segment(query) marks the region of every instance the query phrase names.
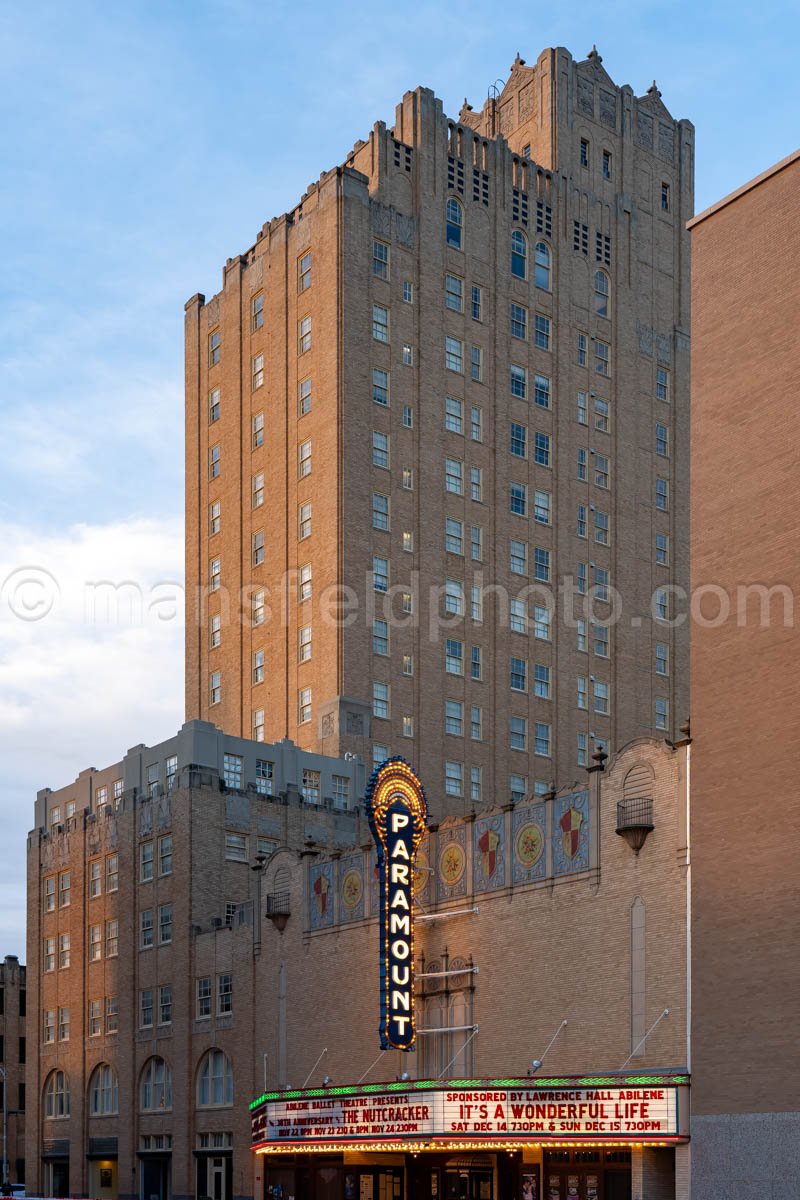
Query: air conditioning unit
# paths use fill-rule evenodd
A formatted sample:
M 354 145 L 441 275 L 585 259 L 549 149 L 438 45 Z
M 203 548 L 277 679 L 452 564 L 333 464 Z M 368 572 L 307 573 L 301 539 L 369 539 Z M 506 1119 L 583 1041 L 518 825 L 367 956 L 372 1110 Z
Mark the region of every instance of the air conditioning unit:
M 214 917 L 211 922 L 213 929 L 218 929 L 224 927 L 225 923 L 224 919 L 219 917 Z

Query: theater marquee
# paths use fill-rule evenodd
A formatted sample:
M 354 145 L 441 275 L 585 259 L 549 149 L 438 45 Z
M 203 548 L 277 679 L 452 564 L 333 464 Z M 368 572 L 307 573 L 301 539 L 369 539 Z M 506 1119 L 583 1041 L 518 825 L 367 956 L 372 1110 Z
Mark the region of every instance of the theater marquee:
M 433 1081 L 361 1089 L 345 1088 L 265 1095 L 253 1104 L 253 1148 L 264 1153 L 276 1152 L 280 1146 L 297 1149 L 343 1149 L 355 1143 L 362 1145 L 413 1142 L 418 1149 L 435 1149 L 454 1142 L 517 1145 L 535 1142 L 608 1140 L 615 1142 L 665 1142 L 684 1138 L 688 1130 L 688 1076 L 634 1076 L 623 1080 L 618 1077 L 546 1080 L 452 1081 L 446 1085 Z

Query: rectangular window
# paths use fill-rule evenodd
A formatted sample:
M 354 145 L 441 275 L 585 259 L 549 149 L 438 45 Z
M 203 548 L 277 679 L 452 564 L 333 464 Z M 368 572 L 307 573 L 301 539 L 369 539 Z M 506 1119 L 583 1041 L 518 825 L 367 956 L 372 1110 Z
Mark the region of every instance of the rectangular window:
M 88 1005 L 88 1010 L 87 1033 L 90 1038 L 101 1035 L 102 1029 L 102 1009 L 100 1000 L 89 1000 Z
M 577 634 L 576 649 L 580 652 L 588 652 L 587 625 L 587 621 L 584 617 L 577 619 Z
M 669 565 L 669 536 L 660 532 L 655 535 L 655 561 L 660 565 Z
M 209 424 L 216 422 L 220 416 L 220 387 L 210 390 L 208 401 L 208 416 Z
M 454 736 L 463 736 L 464 716 L 464 706 L 462 702 L 451 700 L 445 700 L 445 733 Z
M 550 378 L 536 373 L 535 378 L 534 400 L 536 405 L 549 410 L 551 406 L 551 382 Z
M 535 317 L 535 345 L 540 348 L 546 350 L 550 350 L 551 334 L 551 320 L 547 316 L 537 313 Z
M 577 766 L 583 766 L 588 765 L 587 733 L 577 733 Z
M 512 421 L 510 428 L 510 454 L 523 458 L 527 457 L 527 426 Z
M 312 282 L 312 252 L 309 250 L 299 257 L 298 262 L 298 293 L 302 293 L 310 287 Z
M 384 370 L 379 368 L 372 368 L 372 397 L 374 402 L 382 406 L 389 406 L 389 386 L 390 378 L 388 370 Z
M 510 568 L 511 572 L 523 576 L 527 576 L 528 543 L 524 541 L 515 539 L 510 539 Z
M 483 378 L 483 352 L 480 347 L 473 345 L 471 348 L 471 377 L 473 381 L 481 382 Z
M 254 415 L 252 419 L 251 431 L 252 447 L 255 450 L 264 444 L 264 433 L 265 423 L 263 412 Z
M 257 758 L 255 771 L 256 775 L 255 783 L 257 792 L 263 795 L 273 795 L 274 763 L 268 760 Z
M 511 599 L 509 613 L 511 631 L 523 634 L 528 633 L 528 617 L 526 604 L 524 600 L 518 599 Z
M 226 861 L 237 862 L 247 862 L 248 858 L 248 839 L 246 835 L 238 833 L 226 832 L 225 837 L 225 857 Z
M 602 432 L 609 432 L 610 424 L 610 406 L 608 401 L 602 398 L 596 397 L 594 401 L 595 421 L 595 430 Z
M 607 489 L 609 486 L 609 461 L 608 457 L 595 453 L 594 464 L 595 475 L 594 478 L 595 486 Z
M 62 1043 L 70 1040 L 70 1012 L 69 1008 L 64 1007 L 58 1009 L 58 1040 Z
M 95 860 L 89 863 L 88 872 L 88 890 L 89 898 L 95 898 L 101 895 L 102 891 L 102 860 Z
M 463 556 L 464 552 L 464 529 L 463 522 L 450 518 L 446 518 L 445 547 L 447 552 Z
M 384 280 L 389 280 L 390 252 L 390 247 L 381 241 L 373 240 L 372 263 L 372 267 L 373 275 Z
M 311 474 L 312 468 L 312 443 L 310 439 L 298 445 L 298 477 L 303 478 Z
M 527 718 L 520 716 L 510 716 L 510 747 L 515 750 L 527 751 L 528 727 Z
M 56 879 L 54 875 L 45 879 L 43 885 L 43 908 L 45 912 L 55 911 L 56 905 Z
M 372 310 L 372 335 L 375 340 L 384 343 L 388 343 L 390 339 L 389 326 L 389 310 L 385 307 L 374 304 Z
M 463 495 L 463 480 L 464 464 L 459 460 L 450 458 L 446 458 L 445 463 L 445 491 L 459 495 Z
M 312 688 L 299 689 L 298 696 L 298 723 L 303 724 L 309 722 L 312 716 Z
M 661 187 L 661 210 L 666 212 L 670 211 L 670 185 L 666 182 L 662 182 Z
M 139 878 L 140 882 L 145 882 L 153 879 L 154 857 L 154 843 L 151 841 L 147 841 L 140 844 L 139 851 Z
M 402 486 L 404 490 L 413 490 L 413 469 L 409 468 L 403 468 L 402 475 Z
M 47 1044 L 55 1042 L 55 1010 L 45 1010 L 43 1013 L 43 1042 Z
M 262 708 L 252 710 L 252 739 L 262 743 L 265 739 L 265 710 Z
M 373 587 L 375 591 L 382 592 L 388 591 L 389 581 L 389 564 L 387 559 L 378 556 L 374 556 L 372 561 L 373 581 Z
M 298 414 L 300 418 L 305 415 L 311 410 L 312 400 L 312 383 L 310 378 L 306 378 L 299 383 L 298 388 Z
M 372 501 L 372 525 L 374 529 L 387 531 L 390 527 L 389 500 L 387 496 L 373 492 Z
M 403 426 L 407 428 L 413 428 L 413 407 L 404 404 L 402 416 Z
M 196 1019 L 202 1019 L 210 1017 L 212 1012 L 212 989 L 210 977 L 202 977 L 197 979 L 196 984 Z
M 463 435 L 464 406 L 461 400 L 451 397 L 446 397 L 445 406 L 445 417 L 444 421 L 445 429 L 451 432 L 458 434 Z
M 405 552 L 413 552 L 413 532 L 409 531 L 403 531 L 402 536 L 402 547 Z
M 55 937 L 43 938 L 43 973 L 51 972 L 55 970 Z
M 413 738 L 414 734 L 414 721 L 412 716 L 403 716 L 402 721 L 402 737 Z
M 230 753 L 224 753 L 223 758 L 223 779 L 226 786 L 235 790 L 241 790 L 243 782 L 243 757 Z
M 577 451 L 577 476 L 578 480 L 587 480 L 587 453 L 586 449 L 579 448 Z
M 321 802 L 321 772 L 307 768 L 303 768 L 302 774 L 301 793 L 305 802 L 317 805 Z
M 482 741 L 482 709 L 476 705 L 472 705 L 470 712 L 470 736 L 471 740 Z
M 551 753 L 551 727 L 548 723 L 535 722 L 534 753 L 538 756 L 542 756 L 549 757 Z
M 465 611 L 464 586 L 460 580 L 447 579 L 445 584 L 444 603 L 446 613 L 452 615 L 463 616 Z
M 655 703 L 655 727 L 659 730 L 666 731 L 669 726 L 669 701 L 665 698 L 656 698 Z
M 602 174 L 604 179 L 610 179 L 612 172 L 612 156 L 610 151 L 604 149 L 602 152 Z
M 251 299 L 251 331 L 255 332 L 263 326 L 264 314 L 264 293 L 260 293 Z
M 385 656 L 389 654 L 389 628 L 387 620 L 373 620 L 373 634 L 372 639 L 373 653 Z
M 473 501 L 478 503 L 482 502 L 483 496 L 483 487 L 482 468 L 472 467 L 470 470 L 470 496 Z
M 577 708 L 585 711 L 588 707 L 588 697 L 587 678 L 580 675 L 577 679 Z
M 512 657 L 510 661 L 510 686 L 511 690 L 522 692 L 527 692 L 527 660 L 520 658 Z
M 464 311 L 464 281 L 455 275 L 447 274 L 445 281 L 445 304 L 448 309 L 460 313 Z
M 610 574 L 609 569 L 598 567 L 596 564 L 593 569 L 593 589 L 596 600 L 606 602 L 609 598 L 608 593 Z
M 660 367 L 656 367 L 656 399 L 669 403 L 670 395 L 670 385 L 669 372 L 666 368 Z
M 372 430 L 372 466 L 382 468 L 380 469 L 389 470 L 389 434 L 385 433 L 380 433 L 376 430 Z
M 578 562 L 576 566 L 576 587 L 578 594 L 583 595 L 587 594 L 588 586 L 588 571 L 586 562 Z
M 656 423 L 655 428 L 655 451 L 658 456 L 669 457 L 669 432 L 668 427 L 660 423 Z
M 335 809 L 347 809 L 349 805 L 350 791 L 350 781 L 348 777 L 334 774 L 332 777 L 332 797 Z
M 510 326 L 511 336 L 521 340 L 527 340 L 528 334 L 528 310 L 526 306 L 520 305 L 512 302 L 510 308 Z
M 661 511 L 668 511 L 669 507 L 669 484 L 667 480 L 660 477 L 655 480 L 655 508 Z
M 71 875 L 69 871 L 62 871 L 59 875 L 59 908 L 64 908 L 69 906 L 71 902 Z
M 534 695 L 540 699 L 551 699 L 551 670 L 549 666 L 539 664 L 535 664 L 534 669 Z
M 218 557 L 211 560 L 209 564 L 209 590 L 213 592 L 220 589 L 221 585 L 221 559 Z
M 105 957 L 109 958 L 118 956 L 119 939 L 119 923 L 117 919 L 106 920 L 105 927 Z
M 232 999 L 233 995 L 232 974 L 223 974 L 218 977 L 217 1002 L 217 1011 L 218 1015 L 230 1015 L 232 1012 Z
M 211 672 L 209 679 L 209 702 L 211 706 L 221 702 L 221 671 Z
M 473 681 L 482 681 L 482 655 L 480 646 L 472 645 L 471 650 L 470 676 Z
M 509 776 L 509 782 L 510 798 L 513 803 L 518 803 L 524 800 L 528 791 L 528 780 L 526 776 L 515 774 Z
M 118 891 L 119 875 L 118 854 L 107 855 L 105 862 L 106 882 L 106 892 L 109 893 Z
M 475 803 L 479 803 L 482 799 L 482 767 L 478 766 L 474 766 L 470 768 L 470 799 Z
M 522 484 L 512 483 L 509 486 L 509 507 L 511 512 L 515 514 L 523 517 L 527 515 L 527 486 Z
M 252 545 L 251 549 L 252 565 L 255 566 L 263 564 L 265 555 L 265 536 L 263 531 L 258 531 L 252 535 Z
M 536 432 L 534 439 L 534 460 L 539 466 L 550 467 L 551 463 L 551 439 L 549 435 L 542 433 Z
M 298 321 L 298 357 L 306 353 L 311 349 L 312 341 L 312 318 L 307 316 Z
M 594 539 L 597 544 L 608 545 L 610 541 L 610 519 L 608 514 L 600 511 L 596 509 L 594 517 Z
M 483 558 L 483 531 L 481 526 L 470 526 L 470 552 L 471 560 L 477 562 L 481 562 Z
M 403 365 L 413 366 L 413 349 L 412 345 L 408 343 L 404 343 L 402 349 L 402 359 Z
M 209 535 L 213 536 L 221 531 L 221 501 L 214 501 L 209 506 Z
M 527 396 L 527 369 L 523 366 L 511 364 L 510 369 L 510 388 L 512 396 L 525 400 Z
M 451 371 L 463 374 L 463 364 L 464 350 L 463 341 L 447 336 L 445 338 L 445 368 Z
M 482 409 L 477 406 L 472 406 L 470 414 L 470 432 L 471 440 L 479 443 L 482 442 Z
M 453 639 L 447 639 L 445 646 L 445 664 L 446 672 L 455 675 L 463 675 L 464 653 L 464 647 L 463 642 Z
M 163 1025 L 170 1024 L 172 1020 L 172 989 L 170 985 L 163 985 L 158 988 L 159 1000 L 159 1007 L 158 1024 Z
M 660 643 L 656 643 L 655 650 L 655 673 L 664 676 L 669 676 L 669 648 L 667 644 Z
M 577 417 L 578 423 L 585 426 L 588 425 L 588 414 L 587 397 L 585 392 L 579 391 L 577 394 Z
M 139 949 L 151 948 L 154 943 L 154 921 L 152 909 L 140 910 L 139 935 Z
M 551 558 L 550 551 L 539 547 L 535 547 L 534 554 L 534 577 L 538 580 L 549 583 L 551 575 Z
M 580 165 L 585 168 L 589 168 L 589 144 L 588 140 L 582 138 L 580 141 Z
M 577 522 L 576 533 L 579 538 L 587 538 L 587 506 L 580 504 L 577 507 Z
M 593 627 L 594 652 L 597 657 L 609 658 L 609 626 L 595 623 Z
M 471 288 L 471 315 L 473 320 L 478 321 L 482 321 L 482 291 L 481 287 L 473 284 Z
M 312 594 L 312 568 L 311 564 L 305 564 L 299 568 L 298 579 L 298 602 L 301 603 L 310 599 Z M 263 593 L 261 593 L 262 597 L 262 607 L 263 605 Z
M 402 297 L 404 302 L 407 303 L 413 303 L 413 296 L 414 292 L 413 283 L 410 281 L 403 281 Z
M 251 367 L 251 390 L 256 390 L 264 385 L 264 357 L 263 353 L 253 357 Z
M 463 795 L 463 765 L 459 762 L 447 761 L 445 764 L 445 791 L 446 795 L 459 797 Z
M 221 350 L 221 333 L 219 329 L 216 329 L 208 335 L 208 351 L 209 367 L 218 364 L 220 360 Z
M 608 714 L 610 710 L 610 699 L 609 684 L 595 680 L 593 685 L 594 701 L 594 712 L 601 714 Z
M 584 367 L 587 365 L 587 334 L 579 332 L 577 335 L 577 365 Z
M 372 711 L 373 717 L 377 718 L 388 719 L 390 715 L 390 701 L 389 684 L 378 682 L 373 682 L 372 693 Z
M 596 373 L 606 377 L 610 376 L 610 345 L 599 339 L 595 339 L 595 369 Z
M 414 672 L 414 666 L 413 655 L 403 655 L 403 676 L 413 676 Z
M 100 924 L 89 926 L 88 947 L 88 961 L 98 961 L 102 956 L 102 933 Z

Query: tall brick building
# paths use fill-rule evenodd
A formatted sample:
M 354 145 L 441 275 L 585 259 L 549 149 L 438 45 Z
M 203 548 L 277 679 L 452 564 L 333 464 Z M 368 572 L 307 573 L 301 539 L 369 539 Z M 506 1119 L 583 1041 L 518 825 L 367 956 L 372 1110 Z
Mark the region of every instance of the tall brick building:
M 13 1183 L 25 1183 L 25 1136 L 27 1035 L 26 1030 L 27 1006 L 26 969 L 15 956 L 7 955 L 0 965 L 0 1070 L 0 1109 L 5 1112 L 4 1129 L 0 1134 L 4 1139 L 3 1152 L 8 1168 L 8 1178 Z M 2 1160 L 0 1160 L 0 1180 L 2 1180 Z
M 796 852 L 800 831 L 794 752 L 800 731 L 797 696 L 800 661 L 796 627 L 800 574 L 797 551 L 800 478 L 798 462 L 800 370 L 796 346 L 800 306 L 800 151 L 795 153 L 698 216 L 691 225 L 693 257 L 692 575 L 698 611 L 692 627 L 692 892 L 693 1193 L 697 1195 L 799 1196 L 797 1147 L 800 1142 L 800 1108 L 794 1070 L 800 990 L 799 886 Z M 741 252 L 746 243 L 748 264 L 744 293 Z
M 187 624 L 186 717 L 209 719 L 241 737 L 291 738 L 304 748 L 380 761 L 391 751 L 408 757 L 426 779 L 436 815 L 569 785 L 589 761 L 593 741 L 613 750 L 641 735 L 673 733 L 687 716 L 686 630 L 670 626 L 671 586 L 687 584 L 688 358 L 689 288 L 686 221 L 693 211 L 693 127 L 671 117 L 655 84 L 641 97 L 611 81 L 596 50 L 582 63 L 556 47 L 528 66 L 518 57 L 501 92 L 450 120 L 431 90 L 406 93 L 389 128 L 379 121 L 340 166 L 322 174 L 292 211 L 265 224 L 252 247 L 226 262 L 221 293 L 186 304 Z M 623 617 L 612 620 L 617 592 Z

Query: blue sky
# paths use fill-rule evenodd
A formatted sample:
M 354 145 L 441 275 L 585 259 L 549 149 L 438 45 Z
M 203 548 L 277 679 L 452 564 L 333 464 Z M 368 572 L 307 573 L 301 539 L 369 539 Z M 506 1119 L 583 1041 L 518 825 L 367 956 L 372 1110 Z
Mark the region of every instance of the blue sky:
M 6 535 L 0 561 L 0 723 L 4 740 L 3 816 L 7 833 L 0 856 L 0 953 L 24 953 L 24 843 L 37 787 L 67 784 L 82 767 L 115 761 L 131 744 L 167 737 L 182 721 L 182 630 L 178 604 L 171 617 L 151 604 L 155 585 L 178 588 L 182 577 L 182 341 L 184 301 L 195 292 L 215 293 L 225 259 L 250 245 L 263 221 L 290 208 L 311 180 L 341 159 L 378 118 L 389 121 L 404 90 L 431 86 L 455 116 L 465 95 L 478 108 L 492 82 L 506 77 L 517 50 L 531 62 L 545 46 L 562 44 L 581 59 L 596 42 L 611 77 L 642 95 L 655 77 L 672 114 L 697 125 L 697 209 L 703 208 L 798 147 L 796 76 L 797 4 L 623 3 L 521 6 L 506 13 L 484 3 L 324 4 L 311 0 L 304 5 L 246 1 L 57 3 L 0 3 L 4 182 L 0 202 L 3 247 L 0 397 L 5 435 L 0 505 Z M 135 580 L 145 599 L 142 619 L 103 621 L 87 611 L 86 581 Z M 26 599 L 19 568 L 46 569 Z M 48 601 L 53 607 L 41 620 L 20 620 L 12 608 L 34 616 Z

